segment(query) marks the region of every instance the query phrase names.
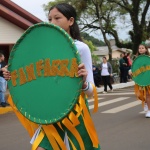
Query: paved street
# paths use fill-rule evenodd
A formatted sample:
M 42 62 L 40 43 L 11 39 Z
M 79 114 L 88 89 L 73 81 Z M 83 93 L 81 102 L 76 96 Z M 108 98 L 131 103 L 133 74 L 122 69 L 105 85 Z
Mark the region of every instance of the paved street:
M 101 144 L 102 150 L 149 150 L 150 148 L 150 132 L 149 134 L 150 126 L 150 119 L 146 118 L 141 105 L 140 101 L 137 101 L 135 96 L 134 94 L 133 87 L 130 87 L 122 89 L 117 89 L 112 93 L 103 94 L 99 94 L 99 112 L 93 115 L 92 116 L 95 123 Z
M 99 93 L 99 110 L 96 114 L 92 114 L 93 119 L 98 133 L 101 144 L 102 150 L 149 150 L 150 136 L 149 132 L 150 126 L 150 119 L 145 118 L 143 110 L 140 101 L 137 101 L 133 91 L 133 87 L 129 87 L 127 88 L 119 89 L 115 89 L 113 93 L 109 93 L 105 94 Z M 0 150 L 27 150 L 31 150 L 29 142 L 31 140 L 28 136 L 26 131 L 18 121 L 14 113 L 10 112 L 6 114 L 0 115 Z M 93 101 L 89 99 L 89 105 L 92 112 L 93 106 Z

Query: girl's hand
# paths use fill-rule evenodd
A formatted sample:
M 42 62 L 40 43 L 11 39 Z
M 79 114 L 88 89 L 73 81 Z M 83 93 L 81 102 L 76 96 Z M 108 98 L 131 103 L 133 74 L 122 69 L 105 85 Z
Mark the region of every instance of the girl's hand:
M 83 79 L 83 82 L 82 89 L 85 89 L 87 87 L 87 83 L 86 80 L 88 72 L 87 71 L 85 68 L 85 65 L 83 63 L 79 65 L 78 68 L 78 76 L 81 77 L 82 75 Z
M 6 80 L 10 80 L 11 78 L 10 72 L 7 70 L 8 66 L 6 66 L 1 69 L 3 73 L 3 75 L 5 79 Z

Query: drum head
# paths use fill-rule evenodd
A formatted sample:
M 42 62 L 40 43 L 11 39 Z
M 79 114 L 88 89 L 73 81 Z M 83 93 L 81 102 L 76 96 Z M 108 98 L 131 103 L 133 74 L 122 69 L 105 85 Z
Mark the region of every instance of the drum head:
M 8 83 L 9 88 L 13 101 L 17 108 L 20 112 L 22 114 L 31 121 L 40 124 L 51 124 L 59 121 L 65 117 L 72 109 L 76 103 L 79 97 L 81 91 L 82 83 L 82 78 L 77 77 L 78 66 L 80 63 L 80 58 L 76 47 L 73 40 L 71 38 L 64 30 L 57 26 L 47 23 L 41 23 L 33 26 L 28 29 L 17 42 L 13 48 L 10 55 L 9 60 L 9 67 L 8 69 L 11 73 L 11 79 Z
M 132 67 L 133 79 L 137 85 L 138 84 L 140 86 L 149 86 L 150 84 L 150 79 L 149 81 L 150 75 L 150 56 L 145 55 L 141 55 L 137 57 L 133 62 Z

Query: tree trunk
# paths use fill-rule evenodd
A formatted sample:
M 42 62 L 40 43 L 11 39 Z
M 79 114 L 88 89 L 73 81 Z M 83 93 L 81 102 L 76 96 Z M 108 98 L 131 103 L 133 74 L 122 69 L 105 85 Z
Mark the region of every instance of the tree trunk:
M 101 31 L 103 35 L 104 39 L 105 42 L 108 47 L 108 48 L 109 61 L 112 61 L 112 49 L 110 43 L 107 39 L 106 37 L 106 33 L 102 31 Z
M 138 48 L 139 46 L 142 42 L 142 33 L 139 33 L 134 35 L 133 44 L 132 51 L 133 49 L 133 54 L 136 54 L 138 52 Z

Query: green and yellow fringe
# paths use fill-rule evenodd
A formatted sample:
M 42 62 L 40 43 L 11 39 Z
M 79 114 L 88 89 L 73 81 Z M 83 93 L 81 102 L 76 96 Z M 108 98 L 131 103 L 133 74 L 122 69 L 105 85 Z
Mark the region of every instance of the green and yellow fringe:
M 150 86 L 143 86 L 143 87 L 136 84 L 135 84 L 134 88 L 135 92 L 135 94 L 137 98 L 138 99 L 142 101 L 142 105 L 143 107 L 146 100 L 146 95 L 149 94 L 150 94 Z
M 93 122 L 91 118 L 90 113 L 86 105 L 85 100 L 85 93 L 84 95 L 83 91 L 79 97 L 78 104 L 75 105 L 74 110 L 69 113 L 69 115 L 62 120 L 63 121 L 57 123 L 58 126 L 63 130 L 63 129 L 61 126 L 62 123 L 74 136 L 78 142 L 80 146 L 80 149 L 85 150 L 84 142 L 83 141 L 80 135 L 80 134 L 76 128 L 76 126 L 80 124 L 79 120 L 79 116 L 82 116 L 84 123 L 85 126 L 93 145 L 93 147 L 98 148 L 99 142 L 98 138 Z M 38 146 L 41 142 L 45 135 L 45 133 L 53 149 L 58 150 L 67 150 L 66 146 L 63 141 L 53 124 L 49 124 L 51 125 L 42 125 L 42 129 L 40 133 L 32 145 L 32 150 L 36 150 Z M 9 96 L 8 101 L 11 106 L 16 114 L 18 118 L 22 124 L 28 132 L 31 138 L 33 136 L 36 130 L 37 128 L 38 130 L 39 125 L 35 123 L 30 121 L 21 114 L 16 107 L 13 102 L 11 96 Z M 94 96 L 94 108 L 93 112 L 96 112 L 98 109 L 98 98 L 96 89 L 94 85 L 93 84 Z M 69 137 L 68 138 L 69 140 L 73 149 L 73 150 L 77 150 L 75 146 Z M 74 111 L 76 112 L 76 114 L 73 112 Z

